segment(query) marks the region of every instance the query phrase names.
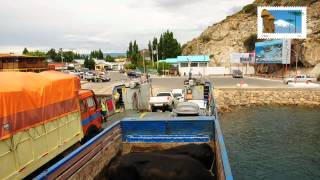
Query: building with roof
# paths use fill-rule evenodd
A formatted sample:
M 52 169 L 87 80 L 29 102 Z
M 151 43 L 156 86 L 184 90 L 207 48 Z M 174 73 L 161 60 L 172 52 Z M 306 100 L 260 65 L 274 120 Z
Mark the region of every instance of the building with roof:
M 208 66 L 210 59 L 208 55 L 191 55 L 189 56 L 179 56 L 176 58 L 168 58 L 164 60 L 159 60 L 158 63 L 162 63 L 162 62 L 166 63 L 171 64 L 176 68 L 178 68 L 179 74 L 184 74 L 192 70 L 197 73 L 201 72 L 199 71 L 203 72 L 203 69 L 208 67 Z
M 0 71 L 17 71 L 30 72 L 28 71 L 34 72 L 38 72 L 42 71 L 47 70 L 48 66 L 47 67 L 47 62 L 45 58 L 46 57 L 40 57 L 23 55 L 9 54 L 0 54 Z

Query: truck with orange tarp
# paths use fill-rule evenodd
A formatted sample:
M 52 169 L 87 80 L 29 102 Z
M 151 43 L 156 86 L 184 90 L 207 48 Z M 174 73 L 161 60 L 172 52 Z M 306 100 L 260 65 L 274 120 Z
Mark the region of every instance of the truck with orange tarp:
M 100 103 L 91 90 L 81 90 L 78 77 L 54 71 L 46 71 L 39 73 L 7 72 L 1 73 L 0 78 L 0 161 L 2 165 L 0 169 L 0 179 L 21 179 L 27 176 L 69 148 L 82 141 L 86 141 L 102 130 L 102 120 Z

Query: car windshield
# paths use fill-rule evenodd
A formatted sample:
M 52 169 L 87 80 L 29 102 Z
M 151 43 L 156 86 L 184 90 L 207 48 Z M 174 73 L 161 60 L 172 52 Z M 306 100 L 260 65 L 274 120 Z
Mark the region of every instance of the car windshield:
M 173 95 L 175 98 L 180 97 L 183 95 L 179 93 L 173 93 Z
M 171 94 L 169 93 L 160 93 L 156 95 L 159 97 L 162 96 L 171 96 Z

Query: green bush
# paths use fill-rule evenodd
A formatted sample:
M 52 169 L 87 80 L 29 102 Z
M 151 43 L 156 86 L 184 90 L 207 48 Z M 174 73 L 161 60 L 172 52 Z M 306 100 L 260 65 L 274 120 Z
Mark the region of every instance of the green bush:
M 249 4 L 245 6 L 244 6 L 242 10 L 243 12 L 248 13 L 256 13 L 257 11 L 257 5 L 255 4 Z
M 125 69 L 130 70 L 136 69 L 136 65 L 131 63 L 130 64 L 126 64 L 124 67 Z
M 157 70 L 159 74 L 162 74 L 163 73 L 163 69 L 166 70 L 170 70 L 172 67 L 172 65 L 168 63 L 162 62 L 160 63 L 158 63 L 158 70 Z

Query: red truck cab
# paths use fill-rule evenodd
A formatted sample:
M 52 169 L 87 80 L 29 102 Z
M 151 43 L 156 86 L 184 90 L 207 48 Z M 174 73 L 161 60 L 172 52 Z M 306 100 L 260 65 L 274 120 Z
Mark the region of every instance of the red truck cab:
M 86 141 L 94 136 L 100 132 L 102 128 L 103 119 L 101 113 L 101 107 L 93 91 L 91 90 L 80 90 L 79 92 L 79 96 L 81 115 L 81 123 L 83 127 L 84 137 L 84 141 Z

